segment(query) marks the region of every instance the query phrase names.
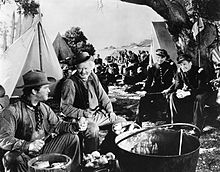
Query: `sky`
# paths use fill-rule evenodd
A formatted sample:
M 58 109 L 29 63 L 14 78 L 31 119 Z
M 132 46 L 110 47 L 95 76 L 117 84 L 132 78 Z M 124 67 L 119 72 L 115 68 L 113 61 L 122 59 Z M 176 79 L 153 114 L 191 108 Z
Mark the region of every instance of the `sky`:
M 101 5 L 100 0 L 67 0 L 63 1 L 57 0 L 41 0 L 41 11 L 44 15 L 43 19 L 43 23 L 50 36 L 53 40 L 58 32 L 63 34 L 73 26 L 80 27 L 83 32 L 88 39 L 88 42 L 93 44 L 97 50 L 104 47 L 112 45 L 117 47 L 123 45 L 127 45 L 133 42 L 138 42 L 150 37 L 151 33 L 151 20 L 157 21 L 162 19 L 159 15 L 150 8 L 146 6 L 141 6 L 139 5 L 122 2 L 118 0 L 102 0 L 103 7 Z
M 43 16 L 42 20 L 43 26 L 52 42 L 59 31 L 62 35 L 68 30 L 72 27 L 80 27 L 83 32 L 87 38 L 89 43 L 93 44 L 96 49 L 101 49 L 105 47 L 111 46 L 119 47 L 123 45 L 127 45 L 134 42 L 139 42 L 145 39 L 150 39 L 151 35 L 151 21 L 159 21 L 163 20 L 157 13 L 153 11 L 150 7 L 127 3 L 117 0 L 62 0 L 39 0 Z M 0 12 L 5 12 L 1 8 Z M 4 17 L 8 16 L 10 13 L 4 16 Z

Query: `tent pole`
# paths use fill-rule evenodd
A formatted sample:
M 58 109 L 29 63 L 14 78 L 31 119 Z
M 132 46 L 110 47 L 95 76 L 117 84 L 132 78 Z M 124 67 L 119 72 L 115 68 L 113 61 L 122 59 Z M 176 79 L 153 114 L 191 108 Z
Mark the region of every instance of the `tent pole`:
M 198 62 L 198 65 L 200 68 L 201 64 L 201 58 L 200 47 L 201 49 L 200 44 L 200 25 L 199 21 L 200 23 L 200 19 L 198 16 L 198 50 L 197 51 L 198 55 L 197 53 L 198 59 L 197 58 Z
M 200 53 L 201 49 L 201 44 L 200 46 L 201 42 L 200 38 L 201 40 L 200 35 L 200 20 L 199 9 L 199 5 L 200 5 L 198 1 L 196 3 L 197 13 L 197 17 L 198 17 L 197 21 L 198 35 L 198 42 L 197 57 L 197 63 L 200 68 L 201 64 L 201 51 Z
M 41 50 L 41 44 L 40 31 L 41 24 L 39 21 L 38 26 L 38 35 L 39 49 L 39 54 L 40 66 L 40 70 L 43 71 L 42 60 L 42 50 L 41 52 L 42 48 Z

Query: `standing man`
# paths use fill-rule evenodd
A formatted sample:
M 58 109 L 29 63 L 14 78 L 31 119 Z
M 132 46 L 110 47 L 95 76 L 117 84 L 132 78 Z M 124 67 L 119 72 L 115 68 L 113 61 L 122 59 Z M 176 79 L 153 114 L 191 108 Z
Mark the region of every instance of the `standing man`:
M 147 120 L 152 122 L 156 122 L 158 120 L 163 120 L 163 114 L 164 116 L 163 111 L 166 112 L 167 106 L 167 102 L 165 97 L 162 93 L 164 90 L 169 88 L 172 84 L 173 78 L 175 75 L 177 69 L 176 65 L 170 58 L 166 50 L 162 49 L 158 49 L 157 48 L 156 53 L 155 63 L 147 69 L 147 72 L 143 73 L 140 74 L 138 79 L 141 80 L 145 79 L 145 84 L 144 91 L 146 91 L 145 97 L 141 97 L 139 105 L 139 109 L 137 122 L 141 123 L 143 120 Z
M 204 116 L 203 112 L 206 101 L 211 95 L 212 90 L 209 84 L 207 84 L 209 81 L 209 77 L 204 69 L 197 66 L 193 65 L 192 61 L 192 57 L 186 54 L 178 55 L 177 61 L 180 67 L 177 74 L 175 78 L 175 83 L 169 89 L 164 91 L 168 93 L 172 92 L 170 96 L 170 105 L 171 119 L 171 123 L 180 122 L 193 123 L 202 130 L 204 123 Z
M 84 140 L 84 153 L 90 153 L 93 151 L 98 150 L 99 142 L 99 127 L 104 126 L 118 122 L 124 120 L 123 118 L 117 116 L 113 111 L 112 103 L 103 88 L 99 81 L 97 76 L 92 72 L 95 65 L 90 56 L 87 52 L 81 52 L 77 57 L 74 62 L 77 70 L 71 77 L 64 82 L 63 87 L 61 93 L 61 109 L 64 114 L 68 117 L 72 118 L 77 121 L 84 117 L 88 120 L 88 127 L 86 131 L 82 133 Z
M 24 85 L 19 88 L 23 88 L 23 94 L 19 100 L 3 111 L 0 118 L 0 147 L 3 149 L 8 151 L 4 156 L 3 161 L 5 168 L 11 172 L 28 172 L 28 166 L 27 162 L 32 158 L 40 154 L 53 153 L 59 153 L 64 154 L 72 158 L 72 162 L 71 171 L 77 172 L 79 170 L 80 158 L 80 146 L 78 137 L 76 134 L 77 131 L 87 129 L 82 127 L 82 129 L 78 123 L 69 123 L 62 121 L 43 101 L 48 100 L 49 86 L 50 82 L 48 81 L 45 73 L 37 70 L 32 70 L 23 75 Z M 49 139 L 45 140 L 50 135 Z

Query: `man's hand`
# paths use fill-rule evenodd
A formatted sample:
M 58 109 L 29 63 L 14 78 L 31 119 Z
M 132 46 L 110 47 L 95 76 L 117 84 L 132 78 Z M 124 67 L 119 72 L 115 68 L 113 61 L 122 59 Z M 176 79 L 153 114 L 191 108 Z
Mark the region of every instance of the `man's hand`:
M 85 117 L 81 117 L 78 121 L 79 127 L 79 131 L 85 131 L 87 129 L 88 123 L 87 119 Z
M 115 122 L 117 118 L 117 116 L 114 112 L 110 112 L 108 115 L 109 119 L 111 122 Z
M 93 111 L 90 109 L 86 109 L 84 112 L 84 117 L 87 118 L 92 118 L 94 113 L 96 112 L 94 111 Z
M 186 91 L 179 89 L 178 89 L 176 93 L 177 98 L 181 99 L 186 97 L 187 96 L 191 95 L 190 91 Z
M 37 140 L 36 140 L 32 142 L 29 144 L 29 149 L 28 147 L 29 152 L 39 152 L 43 147 L 45 143 L 43 140 L 39 139 Z
M 166 89 L 161 92 L 163 95 L 167 95 L 169 91 L 169 89 Z

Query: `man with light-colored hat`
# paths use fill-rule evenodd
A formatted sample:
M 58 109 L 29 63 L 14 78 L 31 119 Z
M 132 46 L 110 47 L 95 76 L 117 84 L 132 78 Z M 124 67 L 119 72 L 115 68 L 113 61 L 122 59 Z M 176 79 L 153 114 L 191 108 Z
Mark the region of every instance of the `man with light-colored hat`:
M 79 170 L 79 166 L 81 158 L 79 139 L 75 133 L 81 129 L 78 123 L 67 123 L 60 119 L 51 109 L 51 108 L 42 102 L 48 100 L 49 86 L 50 83 L 45 73 L 38 70 L 31 70 L 23 75 L 24 85 L 17 87 L 19 88 L 23 88 L 23 94 L 19 100 L 11 105 L 3 111 L 0 121 L 0 147 L 8 152 L 4 155 L 3 162 L 6 169 L 12 172 L 28 172 L 28 160 L 40 154 L 51 153 L 59 153 L 64 154 L 72 158 L 72 163 L 71 170 L 75 172 L 75 171 Z
M 90 153 L 98 149 L 99 143 L 99 127 L 115 123 L 119 121 L 123 121 L 126 119 L 119 117 L 114 113 L 111 101 L 100 83 L 97 76 L 93 71 L 95 65 L 90 55 L 86 52 L 81 52 L 74 61 L 74 65 L 76 66 L 77 71 L 68 79 L 64 82 L 63 87 L 61 93 L 61 108 L 63 113 L 68 117 L 72 118 L 75 120 L 87 119 L 86 120 L 88 123 L 88 127 L 86 131 L 82 133 L 84 136 L 84 153 Z

